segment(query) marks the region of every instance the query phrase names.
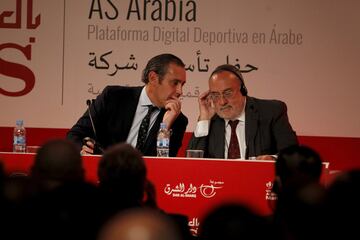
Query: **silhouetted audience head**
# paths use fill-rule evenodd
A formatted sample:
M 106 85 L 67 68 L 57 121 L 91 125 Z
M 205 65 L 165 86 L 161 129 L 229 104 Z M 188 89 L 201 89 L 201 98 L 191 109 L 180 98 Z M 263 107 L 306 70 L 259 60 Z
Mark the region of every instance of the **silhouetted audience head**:
M 155 210 L 144 208 L 139 208 L 135 209 L 130 209 L 125 211 L 111 219 L 104 227 L 100 232 L 98 240 L 179 240 L 181 239 L 178 231 L 172 220 L 165 215 Z
M 15 204 L 19 204 L 27 198 L 28 194 L 29 181 L 29 177 L 27 174 L 19 172 L 15 172 L 5 178 L 4 184 L 3 187 L 3 191 L 5 199 L 10 202 Z
M 111 192 L 116 195 L 120 194 L 124 198 L 126 198 L 131 201 L 141 202 L 143 198 L 146 179 L 146 167 L 143 159 L 141 153 L 130 145 L 125 143 L 121 143 L 113 146 L 105 153 L 99 163 L 98 170 L 99 186 L 104 189 Z
M 144 201 L 144 206 L 151 208 L 157 209 L 158 207 L 156 200 L 156 189 L 154 184 L 148 179 L 145 181 L 144 194 L 145 192 Z
M 201 240 L 222 240 L 255 239 L 274 239 L 273 230 L 269 221 L 263 217 L 255 213 L 246 206 L 238 204 L 225 204 L 211 211 L 205 218 L 202 223 L 199 236 Z
M 0 191 L 1 189 L 0 194 L 0 199 L 1 199 L 3 192 L 3 187 L 5 179 L 5 174 L 2 160 L 0 158 Z
M 146 179 L 146 167 L 141 153 L 136 149 L 130 145 L 125 143 L 120 143 L 110 148 L 103 156 L 99 163 L 98 172 L 100 190 L 105 201 L 103 205 L 105 216 L 105 221 L 110 218 L 112 218 L 115 214 L 130 208 L 140 207 L 157 209 L 156 196 L 156 191 L 155 187 L 150 181 Z M 191 235 L 187 223 L 187 217 L 183 215 L 170 214 L 168 216 L 173 222 L 178 229 L 180 236 L 184 239 L 190 239 Z M 148 212 L 145 212 L 146 216 L 148 216 Z
M 275 164 L 275 177 L 273 191 L 278 195 L 274 217 L 277 229 L 281 239 L 314 239 L 321 238 L 321 232 L 323 225 L 324 207 L 325 189 L 320 183 L 320 179 L 322 171 L 322 160 L 318 153 L 314 150 L 305 146 L 294 145 L 283 149 L 279 154 Z
M 335 239 L 360 239 L 359 228 L 359 223 L 358 219 L 360 215 L 360 169 L 354 169 L 349 171 L 341 173 L 335 178 L 328 188 L 326 204 L 328 225 L 327 230 L 329 236 Z
M 283 189 L 278 196 L 274 218 L 279 234 L 279 239 L 307 240 L 308 239 L 321 239 L 324 234 L 324 229 L 326 229 L 324 222 L 324 202 L 326 194 L 325 187 L 318 183 L 315 182 L 292 188 L 290 187 Z
M 308 147 L 299 145 L 296 145 L 285 148 L 279 154 L 275 164 L 275 178 L 273 190 L 277 194 L 282 188 L 286 188 L 288 187 L 292 188 L 296 187 L 300 187 L 309 183 L 319 182 L 321 177 L 322 169 L 322 161 L 320 155 L 314 150 Z
M 51 140 L 43 145 L 38 151 L 36 155 L 34 163 L 31 169 L 31 176 L 35 183 L 46 189 L 52 189 L 64 183 L 69 182 L 75 182 L 84 181 L 84 171 L 82 163 L 82 159 L 80 154 L 76 147 L 72 142 L 65 140 Z

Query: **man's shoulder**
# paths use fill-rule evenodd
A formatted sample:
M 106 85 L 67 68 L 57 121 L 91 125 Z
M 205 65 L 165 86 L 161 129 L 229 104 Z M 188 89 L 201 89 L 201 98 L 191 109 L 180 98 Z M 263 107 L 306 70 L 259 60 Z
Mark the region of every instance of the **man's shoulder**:
M 263 99 L 252 97 L 247 97 L 247 103 L 248 107 L 253 108 L 261 108 L 259 109 L 266 108 L 281 108 L 286 107 L 285 101 L 284 103 L 283 101 L 276 99 Z
M 274 99 L 261 99 L 252 97 L 248 97 L 247 99 L 246 112 L 247 115 L 252 114 L 259 114 L 264 118 L 276 118 L 284 114 L 286 114 L 287 110 L 287 108 L 286 104 L 282 101 Z
M 103 98 L 109 101 L 113 101 L 117 99 L 130 99 L 136 96 L 140 96 L 141 90 L 144 87 L 138 86 L 140 87 L 124 86 L 120 86 L 110 85 L 105 87 L 101 94 Z
M 144 87 L 142 86 L 127 86 L 113 85 L 109 85 L 104 88 L 103 92 L 109 94 L 115 94 L 121 92 L 133 92 L 142 91 L 140 90 Z

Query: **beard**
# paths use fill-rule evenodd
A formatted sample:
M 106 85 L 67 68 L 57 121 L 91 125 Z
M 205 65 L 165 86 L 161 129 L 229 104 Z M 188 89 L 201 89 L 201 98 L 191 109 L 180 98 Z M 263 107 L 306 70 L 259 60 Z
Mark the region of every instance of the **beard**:
M 218 111 L 217 112 L 217 113 L 221 118 L 226 119 L 231 119 L 233 116 L 234 115 L 233 108 L 231 105 L 227 105 L 220 107 Z

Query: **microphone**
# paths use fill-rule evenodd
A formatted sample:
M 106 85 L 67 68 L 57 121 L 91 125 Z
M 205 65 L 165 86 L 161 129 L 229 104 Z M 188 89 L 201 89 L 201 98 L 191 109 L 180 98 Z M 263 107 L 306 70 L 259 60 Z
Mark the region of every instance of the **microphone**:
M 104 152 L 104 150 L 98 142 L 97 144 L 97 136 L 96 131 L 93 120 L 90 109 L 92 102 L 92 101 L 88 99 L 86 102 L 86 103 L 88 107 L 88 113 L 90 120 L 95 139 L 93 139 L 89 137 L 85 137 L 83 140 L 84 145 L 86 145 L 86 142 L 89 141 L 93 143 L 94 145 L 94 153 L 97 152 L 105 153 Z

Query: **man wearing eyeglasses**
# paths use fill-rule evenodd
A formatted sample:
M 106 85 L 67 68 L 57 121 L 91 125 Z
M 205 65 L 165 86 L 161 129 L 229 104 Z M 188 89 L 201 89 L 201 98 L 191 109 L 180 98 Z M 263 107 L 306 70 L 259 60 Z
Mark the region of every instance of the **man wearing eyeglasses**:
M 275 159 L 278 152 L 282 149 L 289 146 L 298 144 L 297 137 L 290 124 L 288 119 L 286 103 L 276 100 L 265 100 L 247 96 L 247 92 L 242 75 L 238 69 L 232 65 L 225 64 L 218 67 L 212 72 L 209 81 L 209 90 L 203 93 L 199 97 L 199 108 L 200 114 L 196 128 L 189 144 L 189 149 L 199 149 L 204 151 L 204 157 L 213 158 L 224 158 L 270 160 Z

